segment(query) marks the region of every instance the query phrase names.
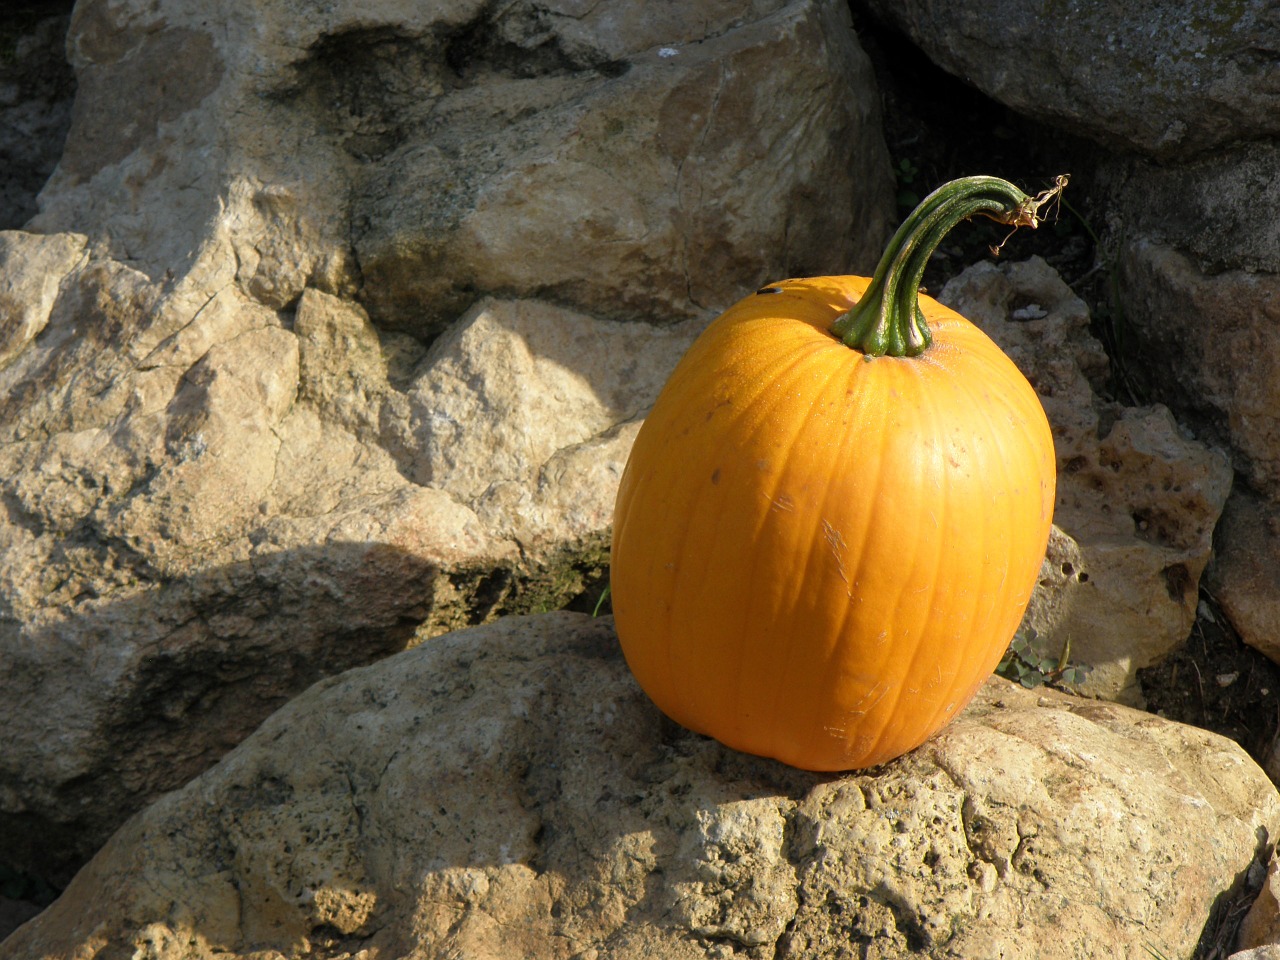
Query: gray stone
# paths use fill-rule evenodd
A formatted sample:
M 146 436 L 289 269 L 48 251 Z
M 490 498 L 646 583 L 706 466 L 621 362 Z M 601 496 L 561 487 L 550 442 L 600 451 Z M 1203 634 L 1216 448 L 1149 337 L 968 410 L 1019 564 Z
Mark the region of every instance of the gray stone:
M 1131 325 L 1133 353 L 1140 358 L 1144 375 L 1159 393 L 1201 432 L 1229 447 L 1236 468 L 1254 489 L 1272 497 L 1280 495 L 1280 418 L 1276 414 L 1280 388 L 1273 374 L 1280 352 L 1265 331 L 1280 313 L 1280 275 L 1239 270 L 1209 272 L 1176 248 L 1139 238 L 1127 245 L 1119 265 L 1127 322 Z
M 1280 48 L 1280 25 L 1266 0 L 1249 0 L 1226 7 L 1197 7 L 1172 0 L 1092 3 L 1001 0 L 957 3 L 887 0 L 870 0 L 870 6 L 885 20 L 906 33 L 935 63 L 1013 109 L 1051 126 L 1062 127 L 1116 149 L 1165 158 L 1205 152 L 1242 140 L 1263 139 L 1280 133 L 1280 86 L 1274 68 L 1275 51 Z
M 212 770 L 129 821 L 77 877 L 58 902 L 0 946 L 0 958 L 69 958 L 105 948 L 167 958 L 282 957 L 303 953 L 355 956 L 618 958 L 999 956 L 1010 960 L 1140 953 L 1149 944 L 1171 957 L 1190 955 L 1216 899 L 1258 860 L 1280 823 L 1280 795 L 1237 745 L 1215 735 L 1111 704 L 990 681 L 957 721 L 917 751 L 873 771 L 847 776 L 814 775 L 728 750 L 665 721 L 633 683 L 608 620 L 556 613 L 469 629 L 318 684 L 275 715 Z

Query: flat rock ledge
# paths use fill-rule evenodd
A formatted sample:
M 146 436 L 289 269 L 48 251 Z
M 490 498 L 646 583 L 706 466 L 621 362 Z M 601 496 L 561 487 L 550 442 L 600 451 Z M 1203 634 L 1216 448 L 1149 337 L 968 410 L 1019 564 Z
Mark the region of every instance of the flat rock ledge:
M 1057 957 L 1189 956 L 1213 915 L 1254 874 L 1280 821 L 1280 797 L 1262 772 L 1229 740 L 1122 706 L 1022 688 L 994 678 L 952 726 L 914 753 L 875 770 L 843 776 L 809 774 L 731 751 L 666 721 L 633 683 L 609 619 L 554 612 L 459 631 L 374 664 L 320 682 L 276 713 L 214 768 L 131 819 L 78 875 L 59 901 L 0 945 L 0 959 L 65 957 L 232 958 L 634 958 Z

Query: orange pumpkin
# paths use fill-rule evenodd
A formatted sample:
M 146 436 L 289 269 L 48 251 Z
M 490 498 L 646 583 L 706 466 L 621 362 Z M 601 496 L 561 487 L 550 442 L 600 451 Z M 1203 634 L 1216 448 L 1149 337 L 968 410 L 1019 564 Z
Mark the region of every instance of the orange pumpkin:
M 1035 392 L 1012 362 L 973 324 L 916 290 L 928 256 L 955 221 L 978 213 L 1015 225 L 1035 225 L 1039 207 L 1064 185 L 1032 198 L 996 178 L 968 178 L 931 194 L 896 234 L 874 278 L 826 277 L 778 282 L 737 303 L 711 325 L 680 362 L 639 432 L 618 491 L 612 547 L 611 588 L 617 631 L 630 669 L 657 706 L 677 722 L 737 749 L 815 771 L 851 770 L 887 761 L 922 743 L 955 716 L 994 670 L 1024 614 L 1047 544 L 1055 494 L 1055 456 L 1050 429 Z

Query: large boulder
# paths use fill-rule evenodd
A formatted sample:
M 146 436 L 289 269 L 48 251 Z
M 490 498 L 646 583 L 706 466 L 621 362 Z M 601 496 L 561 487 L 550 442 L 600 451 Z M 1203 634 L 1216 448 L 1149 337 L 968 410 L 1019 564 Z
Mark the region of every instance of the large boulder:
M 560 606 L 601 578 L 615 486 L 640 417 L 697 328 L 739 295 L 782 275 L 869 267 L 884 236 L 893 199 L 874 83 L 841 2 L 691 3 L 639 18 L 624 4 L 255 3 L 228 21 L 197 0 L 81 0 L 66 43 L 79 85 L 66 149 L 26 231 L 0 232 L 0 722 L 7 734 L 0 760 L 0 859 L 44 877 L 65 878 L 128 814 L 205 769 L 282 702 L 320 677 L 505 611 Z
M 1266 0 L 1246 0 L 1226 8 L 1196 10 L 1177 0 L 1149 0 L 1138 4 L 1115 1 L 1066 6 L 1041 0 L 1031 3 L 1009 0 L 941 2 L 934 0 L 865 0 L 878 16 L 909 36 L 939 66 L 1027 116 L 1095 140 L 1111 148 L 1167 158 L 1205 152 L 1236 141 L 1280 134 L 1280 86 L 1276 83 L 1270 54 L 1280 43 L 1280 28 Z
M 946 284 L 939 298 L 986 330 L 1017 363 L 1037 390 L 1053 430 L 1058 469 L 1057 503 L 1046 559 L 1023 626 L 1036 632 L 1035 654 L 1056 659 L 1067 646 L 1072 659 L 1093 668 L 1080 689 L 1089 694 L 1140 703 L 1136 671 L 1156 663 L 1186 640 L 1197 612 L 1199 581 L 1212 553 L 1214 531 L 1232 485 L 1232 471 L 1226 455 L 1186 436 L 1165 406 L 1128 407 L 1106 398 L 1107 356 L 1090 331 L 1087 307 L 1042 259 L 1019 262 L 976 264 Z
M 207 773 L 137 816 L 118 832 L 52 907 L 0 945 L 2 960 L 73 958 L 105 948 L 162 960 L 316 955 L 499 958 L 806 958 L 999 957 L 1010 960 L 1141 954 L 1149 945 L 1167 956 L 1190 956 L 1221 894 L 1240 894 L 1250 877 L 1261 880 L 1268 839 L 1280 826 L 1280 794 L 1237 745 L 1218 736 L 1116 705 L 991 680 L 957 721 L 917 751 L 875 770 L 843 776 L 809 774 L 729 750 L 666 721 L 631 680 L 609 620 L 555 612 L 462 631 L 317 685 L 295 699 Z

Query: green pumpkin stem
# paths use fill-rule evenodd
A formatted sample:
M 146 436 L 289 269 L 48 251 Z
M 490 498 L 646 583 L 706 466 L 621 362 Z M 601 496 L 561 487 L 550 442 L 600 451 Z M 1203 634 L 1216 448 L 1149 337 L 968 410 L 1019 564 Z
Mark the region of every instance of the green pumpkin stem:
M 881 356 L 906 357 L 920 355 L 931 344 L 931 333 L 918 303 L 919 289 L 928 261 L 944 237 L 961 221 L 979 214 L 1012 227 L 1036 227 L 1041 219 L 1040 209 L 1059 195 L 1069 181 L 1067 175 L 1056 177 L 1054 186 L 1031 198 L 1006 180 L 987 176 L 965 177 L 945 184 L 926 197 L 904 222 L 891 239 L 864 294 L 855 307 L 835 320 L 831 331 L 849 347 L 861 351 L 868 359 Z

